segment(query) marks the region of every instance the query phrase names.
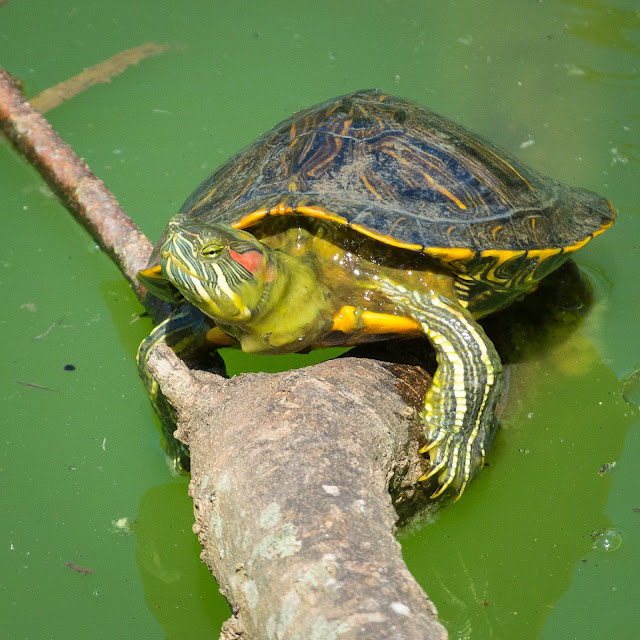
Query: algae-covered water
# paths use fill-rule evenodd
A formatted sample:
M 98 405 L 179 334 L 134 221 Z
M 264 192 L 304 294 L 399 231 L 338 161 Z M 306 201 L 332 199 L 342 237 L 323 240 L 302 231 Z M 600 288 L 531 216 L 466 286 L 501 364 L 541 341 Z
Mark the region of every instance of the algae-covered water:
M 356 89 L 376 87 L 420 102 L 482 134 L 554 178 L 606 194 L 620 211 L 616 226 L 577 253 L 576 263 L 593 285 L 593 301 L 579 326 L 532 350 L 513 369 L 509 396 L 487 465 L 461 498 L 434 519 L 399 534 L 409 567 L 437 605 L 451 638 L 525 640 L 636 638 L 640 624 L 640 417 L 640 353 L 639 320 L 640 209 L 638 202 L 640 143 L 640 15 L 636 1 L 355 0 L 351 2 L 178 0 L 163 2 L 6 0 L 0 3 L 0 64 L 22 81 L 30 97 L 120 52 L 152 41 L 165 49 L 50 110 L 48 120 L 106 183 L 148 236 L 154 239 L 193 188 L 223 161 L 291 112 Z M 135 349 L 151 325 L 115 267 L 49 192 L 39 177 L 5 141 L 0 142 L 0 197 L 3 227 L 0 255 L 0 377 L 0 636 L 8 638 L 215 638 L 229 610 L 199 557 L 185 478 L 173 477 L 160 447 L 156 422 L 135 371 Z M 237 357 L 230 362 L 234 371 L 300 366 L 309 360 Z

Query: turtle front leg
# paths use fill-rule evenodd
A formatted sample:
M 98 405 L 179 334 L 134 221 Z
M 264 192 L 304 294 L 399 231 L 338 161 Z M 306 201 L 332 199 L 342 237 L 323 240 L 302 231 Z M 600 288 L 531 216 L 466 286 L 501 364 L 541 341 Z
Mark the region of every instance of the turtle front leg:
M 450 484 L 457 488 L 459 497 L 476 470 L 481 467 L 495 428 L 494 410 L 501 396 L 504 384 L 501 361 L 492 343 L 470 313 L 443 297 L 434 296 L 418 318 L 436 351 L 438 367 L 426 396 L 423 417 L 425 424 L 427 444 L 420 452 L 429 453 L 432 469 L 420 479 L 425 480 L 437 474 L 441 486 L 431 497 L 438 497 Z
M 423 417 L 427 444 L 420 453 L 429 453 L 431 468 L 420 480 L 424 480 L 437 475 L 440 486 L 431 497 L 437 497 L 450 486 L 457 488 L 459 497 L 476 470 L 482 465 L 495 428 L 494 410 L 501 396 L 504 384 L 501 361 L 493 345 L 482 328 L 467 310 L 445 297 L 434 293 L 429 296 L 397 287 L 392 297 L 418 323 L 433 345 L 436 352 L 438 366 L 425 399 Z
M 184 304 L 179 307 L 165 320 L 156 326 L 140 344 L 137 355 L 138 370 L 154 409 L 160 420 L 162 431 L 166 444 L 166 452 L 176 470 L 189 469 L 189 455 L 185 446 L 173 436 L 176 425 L 176 419 L 174 409 L 163 394 L 148 368 L 148 361 L 152 350 L 158 343 L 164 343 L 171 347 L 178 356 L 189 363 L 199 361 L 215 347 L 208 338 L 207 334 L 211 333 L 211 329 L 203 313 L 191 305 Z

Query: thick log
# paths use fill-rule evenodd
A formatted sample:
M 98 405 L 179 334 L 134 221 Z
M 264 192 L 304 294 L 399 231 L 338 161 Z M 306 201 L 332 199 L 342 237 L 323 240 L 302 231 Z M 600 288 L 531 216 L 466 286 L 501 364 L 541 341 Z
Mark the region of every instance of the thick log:
M 435 608 L 407 569 L 393 531 L 398 517 L 391 499 L 402 509 L 427 499 L 417 480 L 422 472 L 418 454 L 419 410 L 428 376 L 407 366 L 388 366 L 371 360 L 345 358 L 282 374 L 252 374 L 226 379 L 210 373 L 189 370 L 164 344 L 156 348 L 150 362 L 151 370 L 178 413 L 178 437 L 191 449 L 191 492 L 196 518 L 194 527 L 203 547 L 202 556 L 231 605 L 234 615 L 227 625 L 227 637 L 292 639 L 311 638 L 426 640 L 446 638 L 446 632 L 437 621 Z

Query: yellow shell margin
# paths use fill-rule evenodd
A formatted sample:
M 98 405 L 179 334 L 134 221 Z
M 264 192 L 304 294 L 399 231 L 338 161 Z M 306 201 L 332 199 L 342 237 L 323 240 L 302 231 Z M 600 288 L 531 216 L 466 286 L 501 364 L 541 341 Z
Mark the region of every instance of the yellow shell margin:
M 560 247 L 552 247 L 541 249 L 525 250 L 491 249 L 478 252 L 472 249 L 463 247 L 432 247 L 401 241 L 388 235 L 383 234 L 362 225 L 351 223 L 344 217 L 319 207 L 305 206 L 293 206 L 284 201 L 272 207 L 257 210 L 245 215 L 230 225 L 237 229 L 246 229 L 256 224 L 261 220 L 269 216 L 302 214 L 314 218 L 327 220 L 340 224 L 388 245 L 399 248 L 422 252 L 440 261 L 448 262 L 461 261 L 468 261 L 477 256 L 495 258 L 499 264 L 517 256 L 527 255 L 527 257 L 537 258 L 541 261 L 560 253 L 573 253 L 582 247 L 594 237 L 604 232 L 613 224 L 613 219 L 585 238 L 571 245 Z

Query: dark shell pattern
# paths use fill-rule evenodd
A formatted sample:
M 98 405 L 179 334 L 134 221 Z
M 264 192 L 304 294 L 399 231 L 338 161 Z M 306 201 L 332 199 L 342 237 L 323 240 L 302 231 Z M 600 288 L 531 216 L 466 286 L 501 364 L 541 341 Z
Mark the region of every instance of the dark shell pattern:
M 372 89 L 346 95 L 292 115 L 229 160 L 199 186 L 181 208 L 181 214 L 203 222 L 227 223 L 245 229 L 274 214 L 298 214 L 329 218 L 388 243 L 434 254 L 446 260 L 479 260 L 484 253 L 506 252 L 499 262 L 503 262 L 511 255 L 553 249 L 549 254 L 571 252 L 611 225 L 616 214 L 608 201 L 592 192 L 567 186 L 539 174 L 474 133 L 420 105 Z

